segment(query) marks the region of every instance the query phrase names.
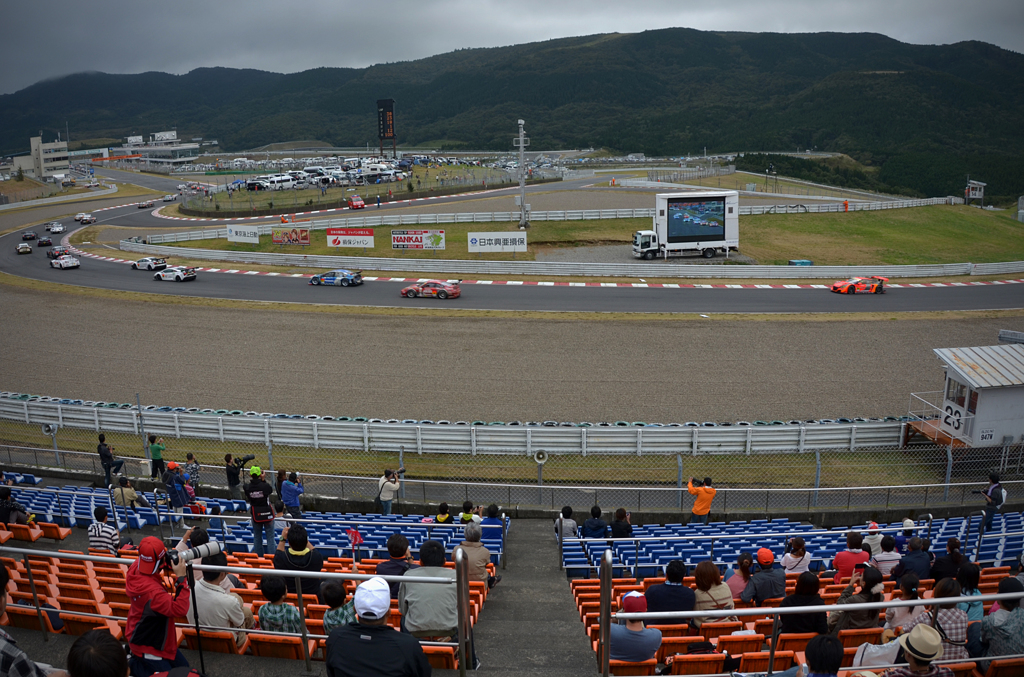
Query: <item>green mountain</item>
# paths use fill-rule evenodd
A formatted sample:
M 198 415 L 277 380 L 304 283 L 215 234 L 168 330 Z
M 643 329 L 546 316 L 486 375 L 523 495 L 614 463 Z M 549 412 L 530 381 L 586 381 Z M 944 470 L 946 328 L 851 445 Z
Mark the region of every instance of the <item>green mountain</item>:
M 339 146 L 376 145 L 376 99 L 396 99 L 396 130 L 401 144 L 429 143 L 444 148 L 509 150 L 518 117 L 526 120 L 533 149 L 597 146 L 658 156 L 734 150 L 760 152 L 814 148 L 845 153 L 876 169 L 879 182 L 929 195 L 961 194 L 967 175 L 989 183 L 989 195 L 1013 197 L 1024 192 L 1024 56 L 985 43 L 968 42 L 942 46 L 907 45 L 878 34 L 812 34 L 724 33 L 668 29 L 641 33 L 597 35 L 498 48 L 461 50 L 420 60 L 353 69 L 321 68 L 288 75 L 251 70 L 202 68 L 180 76 L 154 72 L 132 75 L 83 73 L 45 81 L 0 98 L 0 152 L 23 152 L 31 135 L 61 131 L 67 119 L 76 138 L 120 137 L 177 128 L 181 137 L 217 138 L 224 150 L 238 150 L 297 138 L 318 138 Z

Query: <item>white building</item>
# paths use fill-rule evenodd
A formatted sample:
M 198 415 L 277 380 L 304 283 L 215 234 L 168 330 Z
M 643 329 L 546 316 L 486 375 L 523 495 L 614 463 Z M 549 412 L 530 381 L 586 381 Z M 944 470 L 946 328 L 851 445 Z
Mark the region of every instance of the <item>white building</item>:
M 32 137 L 30 141 L 30 151 L 29 155 L 14 158 L 13 171 L 22 170 L 24 174 L 38 179 L 45 179 L 50 178 L 57 174 L 66 174 L 69 169 L 69 155 L 66 141 L 57 141 L 50 143 L 43 143 L 42 137 Z

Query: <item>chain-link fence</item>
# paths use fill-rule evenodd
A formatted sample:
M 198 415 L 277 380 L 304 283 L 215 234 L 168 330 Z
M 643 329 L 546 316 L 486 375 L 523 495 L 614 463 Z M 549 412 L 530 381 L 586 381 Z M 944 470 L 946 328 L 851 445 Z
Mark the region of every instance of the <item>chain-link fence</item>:
M 382 450 L 368 437 L 363 448 L 350 449 L 279 443 L 270 432 L 248 441 L 178 437 L 161 433 L 166 445 L 163 460 L 185 462 L 188 452 L 202 465 L 201 484 L 225 485 L 225 455 L 255 457 L 251 464 L 267 469 L 272 476 L 281 471 L 302 473 L 308 493 L 371 500 L 376 495 L 376 480 L 386 468 L 407 467 L 405 499 L 412 502 L 489 503 L 555 508 L 565 505 L 618 505 L 638 509 L 689 509 L 693 502 L 686 490 L 687 479 L 711 477 L 720 492 L 714 508 L 727 512 L 758 510 L 973 505 L 969 492 L 992 471 L 1000 472 L 1005 481 L 1024 480 L 1024 444 L 980 449 L 952 448 L 929 445 L 822 448 L 804 451 L 784 449 L 732 452 L 707 450 L 649 453 L 549 453 L 542 464 L 532 455 L 491 450 L 474 453 L 436 449 L 419 453 L 382 442 Z M 52 466 L 97 474 L 102 472 L 96 452 L 97 429 L 50 426 L 0 418 L 0 461 L 15 466 Z M 132 476 L 150 477 L 143 418 L 135 430 L 102 429 L 116 457 L 126 458 L 125 471 Z M 210 417 L 212 433 L 223 424 Z

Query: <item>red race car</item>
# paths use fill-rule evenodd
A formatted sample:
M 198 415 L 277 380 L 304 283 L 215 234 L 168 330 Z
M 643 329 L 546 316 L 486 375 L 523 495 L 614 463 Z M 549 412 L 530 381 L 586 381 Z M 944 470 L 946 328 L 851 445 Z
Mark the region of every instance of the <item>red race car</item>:
M 888 278 L 877 276 L 873 276 L 868 278 L 858 277 L 853 277 L 849 279 L 835 282 L 831 287 L 831 291 L 835 293 L 855 294 L 858 293 L 871 293 L 880 294 L 885 293 L 884 285 L 888 282 Z
M 347 204 L 349 209 L 360 209 L 365 208 L 365 204 L 361 197 L 357 195 L 347 197 Z
M 441 299 L 460 297 L 461 293 L 459 282 L 450 282 L 438 280 L 426 280 L 428 281 L 418 282 L 401 290 L 402 297 L 435 297 Z

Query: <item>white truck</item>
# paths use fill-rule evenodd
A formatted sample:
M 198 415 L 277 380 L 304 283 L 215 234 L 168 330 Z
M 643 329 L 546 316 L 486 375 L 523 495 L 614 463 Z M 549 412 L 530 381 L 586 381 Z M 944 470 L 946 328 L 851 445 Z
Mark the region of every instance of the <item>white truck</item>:
M 681 256 L 696 253 L 712 259 L 718 250 L 728 255 L 730 248 L 738 248 L 738 224 L 739 202 L 738 191 L 691 191 L 656 195 L 656 207 L 652 230 L 635 231 L 633 238 L 633 257 L 649 260 L 659 257 Z

